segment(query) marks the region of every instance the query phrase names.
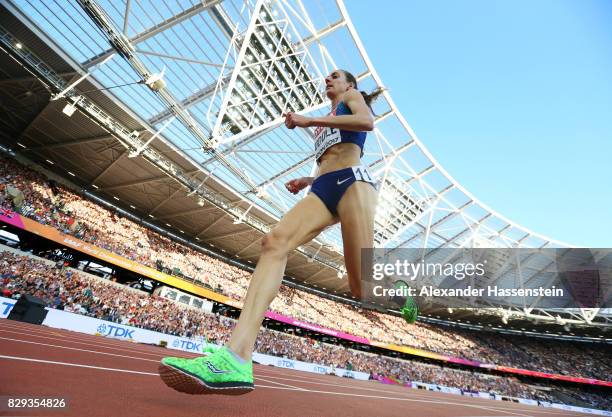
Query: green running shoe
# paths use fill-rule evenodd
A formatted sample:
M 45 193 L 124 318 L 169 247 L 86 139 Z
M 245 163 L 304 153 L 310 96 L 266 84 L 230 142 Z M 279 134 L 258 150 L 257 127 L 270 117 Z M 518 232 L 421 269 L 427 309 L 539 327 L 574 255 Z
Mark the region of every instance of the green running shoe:
M 208 344 L 207 343 L 203 349 L 203 353 L 207 355 L 213 354 L 214 353 L 220 349 L 222 348 L 218 346 L 213 344 Z
M 166 385 L 178 391 L 190 394 L 213 394 L 236 395 L 246 394 L 254 389 L 253 380 L 252 360 L 241 364 L 225 346 L 208 356 L 191 359 L 168 357 L 162 359 L 158 369 L 160 376 Z

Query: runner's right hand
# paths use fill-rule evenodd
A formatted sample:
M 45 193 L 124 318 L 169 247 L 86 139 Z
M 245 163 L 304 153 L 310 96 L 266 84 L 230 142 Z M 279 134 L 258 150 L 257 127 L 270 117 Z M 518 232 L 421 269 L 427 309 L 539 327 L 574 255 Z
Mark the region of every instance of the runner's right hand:
M 310 178 L 306 177 L 302 177 L 300 178 L 295 179 L 288 181 L 285 185 L 285 186 L 289 192 L 293 193 L 291 194 L 296 194 L 306 187 L 311 184 Z

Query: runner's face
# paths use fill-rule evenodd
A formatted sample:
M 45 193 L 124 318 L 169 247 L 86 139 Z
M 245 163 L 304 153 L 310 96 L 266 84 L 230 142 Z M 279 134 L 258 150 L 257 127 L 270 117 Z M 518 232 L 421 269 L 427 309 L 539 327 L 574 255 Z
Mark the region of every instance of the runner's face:
M 347 82 L 345 75 L 342 71 L 335 70 L 325 78 L 325 91 L 328 98 L 332 99 L 336 98 L 340 96 L 353 87 L 352 83 Z

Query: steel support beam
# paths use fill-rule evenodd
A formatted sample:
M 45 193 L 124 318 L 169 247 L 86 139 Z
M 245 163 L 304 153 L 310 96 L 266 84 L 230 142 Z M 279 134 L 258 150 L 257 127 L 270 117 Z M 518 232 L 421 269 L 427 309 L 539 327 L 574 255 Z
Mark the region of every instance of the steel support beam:
M 183 108 L 187 109 L 192 106 L 197 104 L 202 101 L 211 96 L 215 89 L 217 83 L 206 86 L 202 89 L 197 91 L 183 100 L 180 103 Z M 167 109 L 155 115 L 148 120 L 149 124 L 154 125 L 163 121 L 173 116 L 172 110 Z
M 94 0 L 76 0 L 95 25 L 101 30 L 118 54 L 126 60 L 142 81 L 146 82 L 153 74 L 140 59 L 136 56 L 135 47 L 114 25 L 101 6 Z M 240 181 L 252 191 L 256 191 L 256 185 L 240 170 L 235 167 L 221 155 L 215 152 L 216 143 L 204 126 L 198 123 L 179 103 L 166 86 L 162 86 L 153 90 L 158 97 L 202 146 L 202 150 L 216 156 L 219 162 Z M 201 3 L 208 6 L 214 3 Z M 173 19 L 175 25 L 178 19 Z M 200 13 L 199 10 L 193 13 Z
M 136 45 L 190 18 L 215 5 L 219 4 L 223 0 L 203 0 L 194 6 L 185 10 L 178 14 L 148 29 L 129 39 L 130 44 Z M 111 48 L 82 63 L 83 68 L 87 68 L 92 67 L 105 59 L 114 53 L 114 49 Z M 123 29 L 125 34 L 127 28 L 125 22 Z
M 152 209 L 148 212 L 148 216 L 153 214 L 161 207 L 169 201 L 173 199 L 178 193 L 184 190 L 182 186 L 179 183 L 179 187 L 166 198 L 159 203 Z
M 90 143 L 102 141 L 104 140 L 115 139 L 113 135 L 106 134 L 108 135 L 97 136 L 86 138 L 71 140 L 67 140 L 60 142 L 56 143 L 52 143 L 44 145 L 40 145 L 29 147 L 23 150 L 23 152 L 32 151 L 60 148 L 61 147 L 66 147 L 85 144 Z
M 103 176 L 114 166 L 125 156 L 126 156 L 128 152 L 127 149 L 122 152 L 121 152 L 119 156 L 114 160 L 105 168 L 93 179 L 88 183 L 93 184 L 96 182 Z
M 158 217 L 156 218 L 160 220 L 165 220 L 177 217 L 194 214 L 201 213 L 205 213 L 217 210 L 219 209 L 216 207 L 199 207 L 192 209 L 186 210 L 182 210 L 178 212 L 169 213 Z
M 342 19 L 322 29 L 315 34 L 310 35 L 304 38 L 302 41 L 305 45 L 309 45 L 309 44 L 319 40 L 323 37 L 329 34 L 342 27 L 346 26 L 346 20 Z
M 195 237 L 199 237 L 203 234 L 205 233 L 220 222 L 220 221 L 224 219 L 226 215 L 226 213 L 222 213 L 220 217 L 207 226 L 195 235 Z
M 38 81 L 38 78 L 33 76 L 27 76 L 25 77 L 21 77 L 4 79 L 0 79 L 0 88 L 7 85 L 18 84 L 28 82 L 34 82 Z M 69 72 L 58 73 L 58 76 L 63 77 L 68 77 L 68 76 L 72 77 L 79 74 L 73 70 Z
M 166 175 L 162 175 L 158 176 L 142 179 L 112 185 L 105 187 L 99 187 L 98 191 L 106 191 L 115 190 L 123 188 L 135 186 L 159 181 L 166 179 L 171 179 Z
M 242 230 L 230 232 L 219 235 L 208 237 L 203 241 L 207 242 L 219 239 L 230 237 L 237 236 L 247 233 L 255 231 L 254 230 L 250 228 L 246 228 Z
M 249 244 L 238 252 L 237 252 L 236 256 L 240 256 L 254 245 L 259 242 L 263 239 L 263 235 L 254 240 Z

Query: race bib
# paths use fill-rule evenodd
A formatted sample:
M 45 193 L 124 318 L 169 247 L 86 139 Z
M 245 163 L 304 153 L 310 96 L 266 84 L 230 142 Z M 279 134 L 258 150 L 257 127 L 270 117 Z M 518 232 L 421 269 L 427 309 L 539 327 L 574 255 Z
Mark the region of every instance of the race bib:
M 358 181 L 362 181 L 370 183 L 376 185 L 376 181 L 370 173 L 365 166 L 361 165 L 359 166 L 355 166 L 350 168 L 352 169 L 355 179 Z
M 323 128 L 319 131 L 316 131 L 315 144 L 315 159 L 317 162 L 324 152 L 330 147 L 336 144 L 341 142 L 341 138 L 340 129 L 336 128 Z

